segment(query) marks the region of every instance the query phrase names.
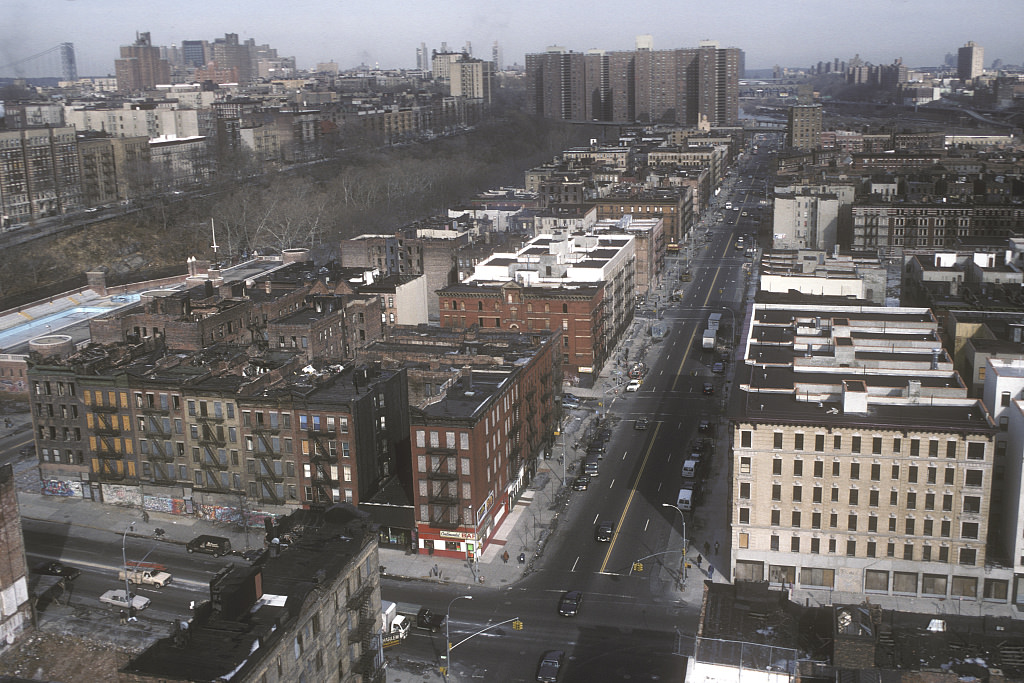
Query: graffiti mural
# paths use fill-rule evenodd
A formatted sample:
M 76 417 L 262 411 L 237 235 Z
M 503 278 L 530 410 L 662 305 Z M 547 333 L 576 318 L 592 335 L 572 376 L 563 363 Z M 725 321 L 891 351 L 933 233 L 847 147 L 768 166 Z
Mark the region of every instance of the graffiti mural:
M 65 497 L 81 497 L 83 493 L 82 485 L 80 481 L 46 480 L 41 482 L 41 493 L 44 495 L 49 495 Z
M 142 506 L 142 496 L 138 487 L 113 484 L 101 484 L 102 496 L 104 503 L 109 504 L 137 507 Z

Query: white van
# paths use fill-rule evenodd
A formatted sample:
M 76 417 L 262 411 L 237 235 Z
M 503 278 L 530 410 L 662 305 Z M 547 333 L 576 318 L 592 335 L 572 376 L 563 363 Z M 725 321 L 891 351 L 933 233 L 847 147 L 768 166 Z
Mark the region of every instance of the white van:
M 679 490 L 677 501 L 677 508 L 683 511 L 689 511 L 693 509 L 692 505 L 693 503 L 693 490 L 685 488 Z
M 685 478 L 695 478 L 698 465 L 697 461 L 693 460 L 686 460 L 682 467 L 682 476 Z

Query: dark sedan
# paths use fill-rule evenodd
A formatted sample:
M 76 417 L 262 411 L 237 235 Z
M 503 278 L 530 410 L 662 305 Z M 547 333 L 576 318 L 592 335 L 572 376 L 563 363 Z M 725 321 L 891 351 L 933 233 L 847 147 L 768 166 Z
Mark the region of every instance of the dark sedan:
M 81 570 L 77 568 L 69 566 L 57 561 L 49 561 L 34 567 L 34 571 L 38 574 L 63 577 L 72 580 L 76 578 L 81 574 Z
M 590 475 L 586 474 L 581 474 L 574 479 L 572 485 L 573 490 L 579 491 L 583 491 L 588 489 L 591 479 Z
M 580 608 L 583 598 L 583 592 L 574 590 L 564 593 L 559 604 L 559 614 L 568 617 L 576 616 Z

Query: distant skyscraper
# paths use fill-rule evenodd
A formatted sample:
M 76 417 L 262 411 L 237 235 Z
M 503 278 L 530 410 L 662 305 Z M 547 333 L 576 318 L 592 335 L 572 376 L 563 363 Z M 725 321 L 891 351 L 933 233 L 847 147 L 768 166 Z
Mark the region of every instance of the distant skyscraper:
M 431 68 L 431 55 L 427 49 L 426 44 L 421 42 L 420 46 L 416 49 L 416 68 L 427 73 Z
M 207 61 L 207 41 L 199 40 L 183 40 L 181 44 L 182 56 L 184 64 L 189 67 L 201 67 L 205 65 Z
M 152 46 L 149 32 L 137 33 L 137 39 L 133 45 L 120 47 L 120 59 L 115 60 L 115 72 L 119 91 L 134 92 L 155 87 L 158 84 L 170 84 L 170 64 L 160 57 L 160 48 Z
M 983 74 L 984 49 L 970 40 L 965 46 L 959 48 L 957 64 L 958 76 L 961 80 L 966 81 L 979 77 Z
M 492 61 L 494 64 L 494 69 L 499 72 L 504 70 L 503 51 L 497 40 L 493 42 L 492 51 Z
M 60 44 L 60 50 L 62 70 L 62 79 L 68 81 L 76 81 L 78 77 L 75 53 L 73 43 L 66 42 Z
M 592 49 L 586 53 L 574 53 L 555 46 L 544 53 L 526 55 L 528 110 L 547 117 L 583 121 L 597 120 L 622 122 L 667 123 L 695 126 L 705 122 L 713 126 L 735 125 L 738 121 L 738 85 L 741 51 L 736 48 L 719 48 L 717 43 L 703 41 L 699 47 L 668 50 L 639 49 L 631 52 L 607 52 Z M 652 46 L 653 40 L 646 36 L 637 39 L 639 45 Z
M 812 150 L 818 147 L 820 135 L 822 130 L 822 106 L 817 104 L 803 104 L 790 107 L 788 112 L 787 141 L 789 147 L 793 149 L 806 150 Z
M 470 41 L 466 41 L 463 51 L 467 56 L 472 57 L 472 46 Z

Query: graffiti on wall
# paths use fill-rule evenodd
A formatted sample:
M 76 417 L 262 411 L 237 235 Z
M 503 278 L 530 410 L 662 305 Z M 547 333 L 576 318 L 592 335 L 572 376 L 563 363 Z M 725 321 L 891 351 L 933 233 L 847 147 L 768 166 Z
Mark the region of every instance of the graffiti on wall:
M 82 490 L 82 485 L 80 481 L 48 480 L 41 481 L 41 493 L 44 495 L 49 495 L 65 497 L 80 497 L 83 495 Z
M 138 486 L 128 486 L 116 484 L 101 484 L 102 496 L 104 503 L 118 505 L 137 507 L 142 506 L 142 496 Z

